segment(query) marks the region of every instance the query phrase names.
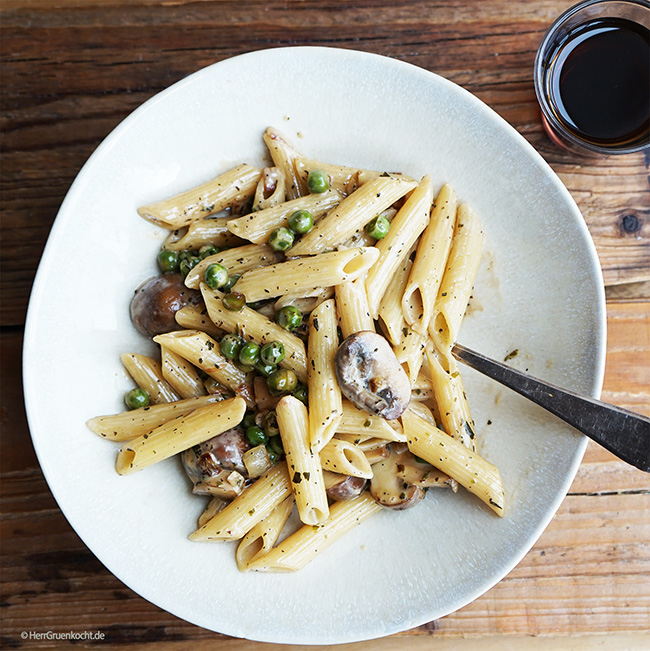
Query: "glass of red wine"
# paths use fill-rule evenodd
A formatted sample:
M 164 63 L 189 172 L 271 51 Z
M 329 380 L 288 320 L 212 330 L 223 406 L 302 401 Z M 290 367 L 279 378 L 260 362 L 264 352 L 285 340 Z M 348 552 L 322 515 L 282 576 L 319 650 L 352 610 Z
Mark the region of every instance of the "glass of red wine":
M 534 82 L 545 129 L 552 141 L 564 148 L 576 153 L 591 155 L 626 154 L 650 148 L 650 2 L 643 0 L 586 0 L 565 11 L 552 25 L 539 46 L 535 62 Z

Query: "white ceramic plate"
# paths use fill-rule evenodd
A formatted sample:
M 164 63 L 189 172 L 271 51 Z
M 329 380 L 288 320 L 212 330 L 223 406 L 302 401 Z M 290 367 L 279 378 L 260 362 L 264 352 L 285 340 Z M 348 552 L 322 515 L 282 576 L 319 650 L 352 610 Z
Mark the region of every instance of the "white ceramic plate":
M 581 214 L 558 178 L 517 132 L 471 94 L 440 77 L 406 63 L 361 52 L 321 48 L 286 48 L 249 53 L 205 68 L 149 100 L 115 129 L 84 166 L 61 207 L 40 265 L 29 308 L 24 357 L 25 396 L 34 445 L 51 490 L 72 526 L 106 567 L 137 593 L 180 618 L 225 634 L 276 643 L 329 644 L 363 640 L 395 633 L 446 615 L 475 599 L 505 576 L 533 545 L 565 496 L 583 454 L 586 440 L 533 405 L 468 369 L 464 376 L 484 455 L 500 468 L 507 492 L 508 516 L 502 520 L 465 492 L 431 491 L 416 508 L 403 512 L 382 512 L 353 531 L 297 574 L 240 574 L 234 563 L 234 544 L 187 541 L 205 502 L 191 495 L 176 458 L 123 478 L 113 471 L 117 445 L 94 436 L 84 425 L 91 416 L 121 411 L 123 393 L 132 386 L 120 364 L 120 353 L 151 350 L 147 341 L 136 333 L 129 320 L 128 305 L 135 286 L 155 272 L 155 256 L 165 233 L 136 216 L 137 207 L 200 183 L 238 162 L 263 163 L 262 132 L 270 124 L 283 132 L 304 154 L 327 161 L 433 177 L 437 187 L 447 180 L 484 221 L 487 244 L 472 311 L 462 327 L 460 342 L 499 359 L 517 347 L 519 354 L 511 363 L 555 383 L 596 397 L 603 376 L 605 336 L 603 283 L 596 253 Z

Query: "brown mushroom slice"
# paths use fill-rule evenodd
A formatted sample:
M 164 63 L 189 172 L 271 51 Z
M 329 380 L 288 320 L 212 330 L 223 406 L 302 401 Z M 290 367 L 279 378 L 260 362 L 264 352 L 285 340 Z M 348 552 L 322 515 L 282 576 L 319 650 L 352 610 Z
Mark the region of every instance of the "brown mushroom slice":
M 247 475 L 247 471 L 243 461 L 243 456 L 250 446 L 246 440 L 243 428 L 238 426 L 222 433 L 210 439 L 183 452 L 181 458 L 185 470 L 193 484 L 193 493 L 217 496 L 229 500 L 239 495 L 245 487 Z
M 405 446 L 395 451 L 397 458 L 397 474 L 406 483 L 416 485 L 423 488 L 436 487 L 452 487 L 453 481 L 449 476 L 426 462 L 418 461 L 415 456 Z
M 149 337 L 179 329 L 174 316 L 176 312 L 187 305 L 197 305 L 201 303 L 201 296 L 199 292 L 186 287 L 180 274 L 170 273 L 153 277 L 141 284 L 136 290 L 130 304 L 130 316 L 136 328 L 143 334 Z
M 324 470 L 323 473 L 324 481 L 328 498 L 334 501 L 344 501 L 351 500 L 359 495 L 366 488 L 367 480 L 363 478 L 349 476 Z
M 359 408 L 389 420 L 397 419 L 409 405 L 411 388 L 408 376 L 398 361 L 388 341 L 382 336 L 370 331 L 360 331 L 349 336 L 339 347 L 335 359 L 335 368 L 336 376 L 342 392 L 348 399 Z
M 373 477 L 370 481 L 370 493 L 377 503 L 384 507 L 396 510 L 408 509 L 418 503 L 424 496 L 426 491 L 421 487 L 407 482 L 399 475 L 401 455 L 392 448 L 389 456 L 373 465 Z

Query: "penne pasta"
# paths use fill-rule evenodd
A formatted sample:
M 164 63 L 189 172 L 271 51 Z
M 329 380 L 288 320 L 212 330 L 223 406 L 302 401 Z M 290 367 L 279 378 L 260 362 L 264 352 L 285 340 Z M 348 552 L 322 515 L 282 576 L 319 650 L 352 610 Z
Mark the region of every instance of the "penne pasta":
M 396 271 L 394 276 L 383 295 L 382 299 L 379 305 L 377 317 L 383 332 L 393 346 L 398 346 L 401 342 L 403 337 L 406 332 L 406 322 L 404 318 L 401 302 L 403 294 L 407 284 L 412 264 L 410 253 L 403 260 Z
M 333 438 L 320 450 L 319 455 L 323 469 L 333 472 L 351 476 L 369 479 L 373 474 L 370 464 L 363 451 L 353 443 L 337 438 Z
M 238 282 L 236 291 L 245 295 L 248 303 L 311 289 L 315 287 L 328 287 L 356 279 L 367 271 L 377 259 L 378 253 L 374 247 L 359 247 L 294 259 L 246 272 Z
M 433 199 L 433 186 L 429 176 L 425 176 L 406 201 L 393 220 L 388 234 L 382 239 L 377 242 L 376 247 L 379 251 L 379 258 L 367 274 L 366 284 L 370 309 L 373 318 L 377 318 L 380 304 L 384 294 L 404 259 L 428 223 Z
M 128 441 L 147 433 L 166 422 L 190 413 L 198 408 L 219 402 L 223 399 L 219 396 L 213 395 L 197 397 L 169 403 L 162 403 L 142 408 L 122 412 L 114 415 L 98 416 L 87 421 L 88 428 L 99 436 L 116 441 Z
M 190 535 L 189 539 L 195 541 L 209 541 L 238 540 L 242 538 L 254 527 L 277 509 L 291 494 L 291 489 L 286 464 L 282 462 L 275 465 L 249 486 L 237 497 L 211 519 Z
M 376 216 L 410 191 L 415 187 L 415 183 L 404 179 L 382 176 L 365 184 L 343 200 L 340 204 L 317 222 L 312 230 L 301 238 L 292 248 L 292 255 L 300 255 L 317 254 L 336 247 L 344 243 Z
M 317 453 L 333 437 L 342 418 L 343 412 L 341 391 L 335 375 L 335 357 L 338 346 L 336 311 L 335 301 L 329 298 L 311 313 L 309 321 L 308 348 L 308 390 L 310 398 L 309 421 L 309 443 L 312 450 Z
M 365 285 L 365 276 L 361 276 L 355 280 L 342 283 L 336 286 L 335 290 L 336 302 L 341 330 L 344 338 L 356 332 L 363 331 L 375 331 L 374 322 L 370 314 Z
M 330 210 L 339 204 L 342 196 L 334 190 L 329 190 L 320 194 L 309 194 L 278 205 L 266 208 L 243 216 L 228 220 L 227 225 L 231 233 L 241 238 L 257 244 L 262 244 L 267 242 L 271 232 L 277 228 L 288 226 L 288 219 L 295 211 L 306 210 L 311 214 L 315 222 Z
M 337 428 L 337 435 L 342 434 L 350 434 L 367 437 L 374 437 L 389 441 L 398 441 L 405 442 L 405 437 L 399 420 L 388 420 L 360 409 L 347 400 L 343 400 L 342 405 L 342 417 Z
M 214 403 L 197 409 L 184 416 L 180 416 L 159 426 L 150 432 L 124 444 L 118 454 L 116 465 L 117 473 L 123 475 L 132 473 L 159 462 L 222 433 L 240 423 L 245 414 L 246 404 L 242 398 L 237 397 L 231 399 Z
M 197 220 L 193 222 L 187 227 L 182 235 L 178 236 L 178 232 L 172 232 L 162 248 L 175 251 L 192 250 L 197 250 L 206 245 L 213 245 L 219 247 L 226 247 L 239 246 L 245 243 L 242 239 L 231 233 L 227 226 L 228 217 L 211 217 Z
M 249 569 L 268 572 L 287 572 L 301 570 L 320 553 L 357 525 L 382 509 L 368 493 L 363 493 L 353 500 L 336 502 L 332 505 L 329 518 L 323 525 L 316 527 L 305 525 L 279 544 L 267 554 L 249 565 Z
M 432 318 L 429 324 L 429 333 L 439 351 L 449 357 L 451 348 L 456 341 L 462 320 L 465 314 L 479 267 L 483 242 L 483 233 L 481 225 L 474 212 L 465 204 L 461 204 L 458 209 L 457 221 L 451 249 L 436 301 Z
M 504 516 L 505 502 L 503 484 L 498 469 L 492 464 L 416 414 L 409 407 L 402 416 L 402 421 L 407 438 L 408 449 L 415 455 L 423 459 L 446 474 L 480 499 L 500 516 Z
M 246 307 L 237 312 L 229 310 L 222 305 L 223 294 L 217 291 L 210 290 L 205 284 L 201 284 L 201 291 L 209 315 L 213 323 L 218 327 L 230 333 L 238 333 L 246 339 L 251 339 L 263 344 L 278 340 L 282 342 L 286 350 L 286 354 L 281 365 L 294 371 L 301 382 L 307 382 L 307 364 L 305 346 L 301 339 L 267 318 L 250 308 Z
M 306 406 L 293 396 L 285 396 L 277 403 L 276 412 L 278 425 L 285 453 L 291 486 L 300 518 L 304 524 L 313 525 L 323 524 L 329 518 L 329 508 L 320 459 L 309 445 L 309 414 Z
M 185 279 L 185 286 L 198 290 L 200 284 L 204 279 L 205 270 L 212 264 L 220 264 L 225 267 L 230 275 L 240 275 L 251 269 L 277 263 L 282 259 L 281 255 L 266 244 L 249 244 L 225 250 L 205 258 L 189 271 Z
M 204 371 L 208 375 L 246 399 L 249 404 L 254 404 L 250 390 L 248 374 L 240 369 L 222 355 L 219 350 L 219 344 L 204 332 L 187 330 L 188 331 L 178 331 L 157 335 L 152 339 L 157 343 L 178 355 Z
M 431 212 L 430 220 L 419 241 L 415 258 L 401 301 L 404 318 L 414 331 L 424 335 L 433 316 L 435 302 L 442 279 L 451 246 L 455 222 L 457 203 L 456 196 L 451 186 L 445 184 L 438 193 Z
M 247 532 L 238 545 L 236 553 L 236 560 L 239 570 L 243 572 L 251 568 L 253 563 L 270 552 L 277 541 L 291 513 L 294 503 L 293 497 L 289 496 L 264 519 Z
M 260 175 L 260 170 L 247 164 L 241 164 L 205 183 L 167 199 L 140 207 L 137 213 L 142 217 L 158 225 L 171 230 L 186 226 L 195 221 L 222 210 L 236 203 L 241 203 L 247 199 L 252 198 Z
M 181 398 L 168 383 L 164 378 L 161 364 L 157 361 L 147 356 L 135 353 L 126 353 L 121 356 L 122 364 L 140 388 L 144 389 L 148 394 L 152 404 L 167 403 L 176 401 Z
M 163 377 L 182 399 L 197 397 L 205 395 L 206 391 L 202 380 L 196 368 L 191 365 L 182 357 L 162 346 L 161 351 L 161 361 Z
M 274 164 L 284 176 L 285 192 L 287 198 L 292 199 L 309 194 L 307 187 L 298 174 L 295 167 L 295 162 L 301 155 L 274 129 L 268 128 L 263 135 L 263 139 L 268 148 L 270 154 Z
M 279 169 L 274 167 L 268 167 L 263 169 L 254 194 L 252 207 L 253 211 L 257 211 L 277 205 L 282 204 L 285 200 L 285 177 Z

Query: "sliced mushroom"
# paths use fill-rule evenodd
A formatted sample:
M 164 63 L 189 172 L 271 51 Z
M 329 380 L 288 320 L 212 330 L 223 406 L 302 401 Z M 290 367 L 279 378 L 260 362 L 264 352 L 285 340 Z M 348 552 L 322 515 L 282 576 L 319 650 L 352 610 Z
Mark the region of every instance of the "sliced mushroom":
M 335 371 L 342 393 L 359 408 L 389 420 L 398 418 L 408 406 L 410 400 L 411 388 L 408 376 L 398 361 L 388 341 L 382 336 L 370 331 L 361 331 L 351 335 L 340 345 L 335 358 Z
M 140 285 L 136 290 L 130 304 L 130 313 L 133 323 L 140 332 L 150 337 L 179 329 L 174 316 L 177 311 L 188 304 L 197 305 L 201 303 L 201 294 L 197 291 L 186 287 L 180 274 L 170 273 L 153 277 Z
M 323 471 L 324 481 L 328 498 L 335 501 L 344 501 L 352 499 L 360 495 L 366 486 L 367 480 L 363 478 L 349 476 L 327 471 Z
M 370 493 L 377 503 L 384 507 L 396 510 L 408 509 L 418 503 L 425 495 L 424 489 L 419 486 L 409 483 L 400 475 L 401 455 L 392 448 L 389 457 L 373 465 L 373 477 L 370 482 Z
M 237 426 L 185 451 L 181 456 L 182 462 L 186 472 L 194 485 L 192 493 L 217 496 L 229 500 L 240 494 L 245 486 L 248 475 L 243 460 L 243 456 L 250 446 L 247 441 L 242 427 Z

